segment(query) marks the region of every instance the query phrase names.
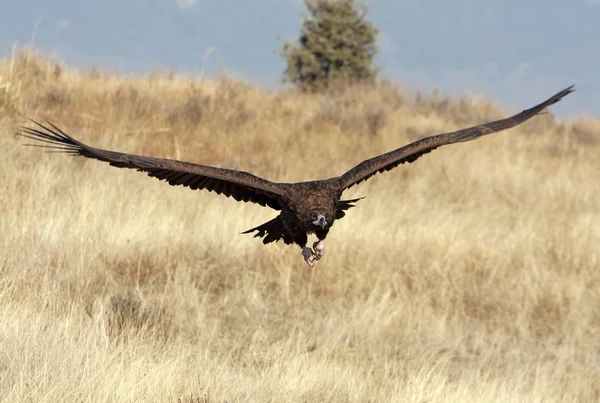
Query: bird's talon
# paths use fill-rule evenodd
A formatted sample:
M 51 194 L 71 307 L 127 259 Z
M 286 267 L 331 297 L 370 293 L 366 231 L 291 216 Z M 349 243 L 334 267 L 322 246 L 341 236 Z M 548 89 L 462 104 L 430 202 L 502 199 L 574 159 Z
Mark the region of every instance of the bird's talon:
M 302 254 L 306 263 L 311 267 L 314 267 L 315 254 L 314 254 L 313 250 L 306 246 L 304 246 L 302 250 Z
M 323 256 L 324 248 L 324 244 L 322 240 L 319 240 L 313 244 L 314 254 L 314 259 L 316 260 L 320 260 Z

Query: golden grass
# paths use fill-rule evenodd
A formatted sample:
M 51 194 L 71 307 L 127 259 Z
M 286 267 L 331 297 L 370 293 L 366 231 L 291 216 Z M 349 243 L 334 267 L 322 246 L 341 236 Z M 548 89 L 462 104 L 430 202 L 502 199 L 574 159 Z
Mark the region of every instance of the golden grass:
M 591 119 L 563 123 L 545 114 L 518 128 L 465 144 L 441 148 L 413 163 L 376 177 L 350 191 L 348 197 L 367 195 L 329 232 L 326 255 L 312 271 L 304 264 L 298 247 L 267 245 L 240 232 L 274 217 L 275 212 L 208 193 L 170 186 L 134 171 L 120 170 L 102 163 L 23 147 L 23 140 L 11 134 L 29 118 L 48 119 L 91 145 L 252 171 L 275 181 L 297 181 L 336 176 L 366 158 L 426 135 L 493 119 L 514 112 L 490 103 L 409 95 L 389 83 L 377 89 L 351 88 L 320 96 L 270 92 L 226 78 L 207 81 L 164 73 L 142 78 L 70 70 L 28 49 L 0 62 L 0 148 L 4 151 L 0 163 L 0 395 L 7 401 L 354 402 L 497 402 L 598 401 L 600 397 L 600 158 L 600 121 Z M 523 99 L 519 107 L 529 107 L 542 99 Z

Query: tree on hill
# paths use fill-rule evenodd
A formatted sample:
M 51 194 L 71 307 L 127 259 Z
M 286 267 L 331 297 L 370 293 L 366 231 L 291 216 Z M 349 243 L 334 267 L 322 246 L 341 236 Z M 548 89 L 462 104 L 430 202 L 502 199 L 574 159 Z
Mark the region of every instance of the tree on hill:
M 324 90 L 331 84 L 337 82 L 351 83 L 360 82 L 373 82 L 378 70 L 373 61 L 377 51 L 376 42 L 378 31 L 365 17 L 367 9 L 364 5 L 358 8 L 354 0 L 305 0 L 305 4 L 311 15 L 303 18 L 300 36 L 297 42 L 287 41 L 284 45 L 282 56 L 288 63 L 283 75 L 284 82 L 292 82 L 303 90 L 316 91 Z

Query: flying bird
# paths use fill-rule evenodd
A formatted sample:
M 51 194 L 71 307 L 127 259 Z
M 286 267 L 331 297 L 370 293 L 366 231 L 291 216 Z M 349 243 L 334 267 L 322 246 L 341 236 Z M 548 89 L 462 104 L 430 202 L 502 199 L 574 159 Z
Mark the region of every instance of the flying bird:
M 376 174 L 391 170 L 401 164 L 410 163 L 441 146 L 474 140 L 482 136 L 514 127 L 541 113 L 547 107 L 554 104 L 573 91 L 572 85 L 539 104 L 507 118 L 451 132 L 426 137 L 392 151 L 363 161 L 342 175 L 328 179 L 294 183 L 277 183 L 256 176 L 247 172 L 221 168 L 174 160 L 135 155 L 95 148 L 78 141 L 50 122 L 45 125 L 32 120 L 35 128 L 21 127 L 17 134 L 46 144 L 26 144 L 54 149 L 59 152 L 91 158 L 106 162 L 115 167 L 135 169 L 173 185 L 182 185 L 191 189 L 204 189 L 233 198 L 237 201 L 251 202 L 280 211 L 279 215 L 268 222 L 243 232 L 243 234 L 254 233 L 266 244 L 281 240 L 286 244 L 296 244 L 300 246 L 304 260 L 311 267 L 324 255 L 324 240 L 335 221 L 341 219 L 358 199 L 340 200 L 344 191 L 370 178 Z M 308 245 L 308 234 L 315 234 L 318 239 L 311 249 Z

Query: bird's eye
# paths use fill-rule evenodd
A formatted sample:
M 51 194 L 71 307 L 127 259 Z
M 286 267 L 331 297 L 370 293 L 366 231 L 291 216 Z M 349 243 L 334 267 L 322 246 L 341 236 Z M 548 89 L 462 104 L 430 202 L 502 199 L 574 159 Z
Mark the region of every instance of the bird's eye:
M 313 212 L 312 214 L 311 212 L 311 220 L 316 220 L 317 218 L 317 214 Z

